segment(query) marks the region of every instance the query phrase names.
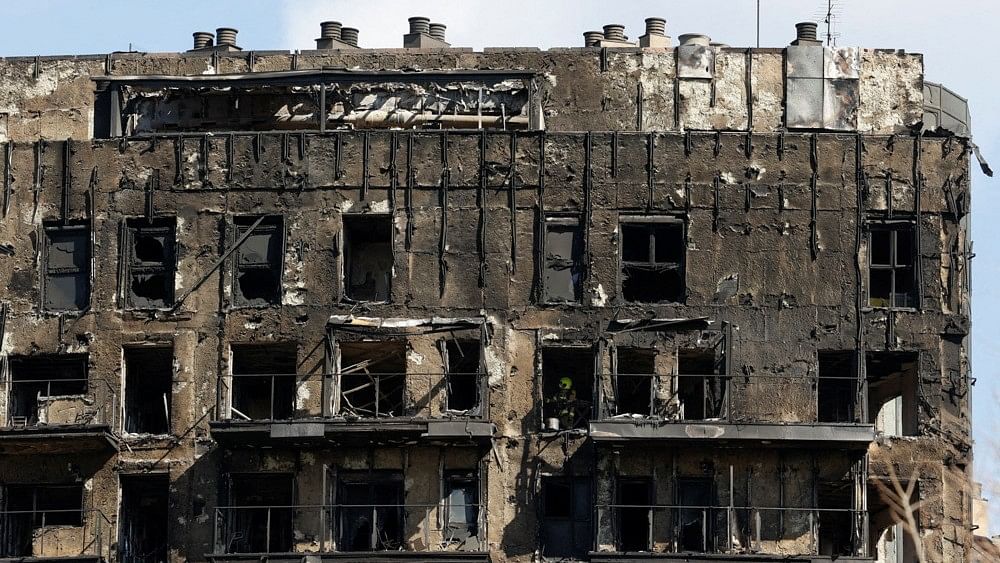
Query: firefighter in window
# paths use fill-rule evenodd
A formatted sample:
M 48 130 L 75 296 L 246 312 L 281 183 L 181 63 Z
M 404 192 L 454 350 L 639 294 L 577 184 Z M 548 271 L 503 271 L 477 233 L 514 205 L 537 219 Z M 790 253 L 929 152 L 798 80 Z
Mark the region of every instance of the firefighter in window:
M 564 430 L 568 430 L 575 427 L 577 419 L 577 397 L 576 392 L 573 388 L 573 380 L 568 377 L 563 377 L 559 380 L 558 387 L 559 389 L 555 397 L 551 398 L 549 402 L 554 406 L 553 411 L 556 415 L 559 421 L 559 429 Z

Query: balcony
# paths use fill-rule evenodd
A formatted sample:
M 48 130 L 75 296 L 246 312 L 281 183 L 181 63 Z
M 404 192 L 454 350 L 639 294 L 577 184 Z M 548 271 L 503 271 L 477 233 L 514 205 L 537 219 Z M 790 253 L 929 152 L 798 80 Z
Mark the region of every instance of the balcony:
M 860 408 L 864 389 L 855 377 L 803 377 L 758 375 L 737 377 L 717 374 L 675 374 L 619 373 L 608 377 L 600 383 L 596 419 L 589 424 L 591 437 L 596 441 L 612 442 L 638 440 L 658 440 L 713 443 L 726 442 L 767 444 L 778 443 L 789 446 L 804 446 L 836 443 L 849 448 L 866 448 L 875 436 L 874 425 L 866 422 Z
M 9 383 L 5 424 L 0 430 L 0 455 L 11 454 L 25 455 L 42 454 L 77 454 L 87 452 L 112 452 L 117 450 L 117 438 L 113 430 L 117 427 L 117 394 L 109 382 L 103 379 L 80 377 L 22 378 L 14 377 Z
M 73 509 L 47 510 L 0 511 L 0 561 L 32 561 L 89 562 L 110 561 L 111 535 L 113 527 L 110 521 L 101 511 Z
M 333 444 L 394 444 L 418 440 L 424 443 L 475 444 L 492 440 L 494 426 L 485 416 L 488 403 L 485 373 L 430 373 L 372 372 L 357 370 L 351 372 L 300 374 L 243 374 L 228 376 L 220 381 L 219 410 L 229 415 L 211 422 L 213 434 L 219 442 L 234 444 L 276 444 L 307 446 L 325 446 Z
M 850 562 L 873 561 L 866 554 L 867 548 L 859 537 L 866 537 L 867 515 L 865 511 L 846 509 L 741 507 L 728 506 L 601 505 L 597 507 L 598 533 L 595 552 L 591 553 L 590 561 L 595 563 L 633 561 L 702 561 L 715 560 L 738 561 L 827 561 Z
M 453 504 L 446 501 L 439 504 L 345 504 L 306 506 L 238 506 L 220 507 L 215 510 L 214 552 L 207 555 L 208 559 L 219 562 L 252 561 L 351 561 L 396 562 L 401 561 L 488 562 L 489 558 L 482 535 L 486 512 L 480 504 Z

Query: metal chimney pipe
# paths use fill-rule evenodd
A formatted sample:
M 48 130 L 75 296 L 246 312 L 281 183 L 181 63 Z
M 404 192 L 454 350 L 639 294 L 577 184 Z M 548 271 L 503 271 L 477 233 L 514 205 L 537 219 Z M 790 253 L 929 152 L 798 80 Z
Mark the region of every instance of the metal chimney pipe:
M 340 40 L 343 42 L 355 47 L 359 46 L 358 45 L 359 30 L 357 28 L 347 27 L 342 27 Z
M 610 24 L 603 26 L 605 39 L 615 41 L 625 41 L 624 31 L 626 26 L 619 24 Z
M 646 34 L 648 35 L 665 36 L 666 26 L 666 22 L 665 18 L 651 17 L 645 19 L 646 28 Z
M 709 36 L 702 34 L 692 33 L 690 34 L 683 34 L 678 37 L 679 42 L 683 46 L 695 45 L 698 46 L 709 46 L 711 41 Z
M 326 21 L 320 23 L 321 29 L 320 37 L 323 39 L 330 39 L 341 40 L 342 26 L 341 22 L 335 21 Z
M 817 22 L 801 22 L 795 24 L 798 40 L 817 41 Z
M 599 46 L 600 41 L 604 39 L 604 33 L 601 31 L 587 31 L 583 33 L 585 43 L 585 47 L 594 47 Z
M 202 49 L 210 47 L 213 45 L 214 35 L 210 32 L 194 32 L 193 35 L 194 42 L 193 49 Z
M 234 28 L 221 27 L 216 29 L 216 35 L 217 45 L 222 46 L 236 46 L 236 39 L 238 30 Z
M 415 16 L 408 18 L 409 26 L 409 33 L 414 34 L 418 33 L 428 35 L 430 34 L 430 18 L 419 16 Z
M 429 35 L 435 39 L 442 41 L 445 41 L 446 31 L 446 25 L 441 23 L 429 23 Z

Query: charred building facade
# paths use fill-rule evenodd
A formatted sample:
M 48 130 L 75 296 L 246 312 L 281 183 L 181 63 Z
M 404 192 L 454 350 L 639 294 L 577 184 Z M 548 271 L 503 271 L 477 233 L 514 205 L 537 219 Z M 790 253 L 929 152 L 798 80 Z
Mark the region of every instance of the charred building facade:
M 289 52 L 241 50 L 233 28 L 195 34 L 195 48 L 184 53 L 10 58 L 0 61 L 2 353 L 0 404 L 0 559 L 80 561 L 595 561 L 863 561 L 966 560 L 971 548 L 971 448 L 968 392 L 970 135 L 965 100 L 924 79 L 922 57 L 901 51 L 823 46 L 809 24 L 787 48 L 729 48 L 692 34 L 674 45 L 656 17 L 636 44 L 616 24 L 585 35 L 587 47 L 541 50 L 452 48 L 442 25 L 414 17 L 402 49 L 358 49 L 358 30 L 326 21 L 314 51 Z

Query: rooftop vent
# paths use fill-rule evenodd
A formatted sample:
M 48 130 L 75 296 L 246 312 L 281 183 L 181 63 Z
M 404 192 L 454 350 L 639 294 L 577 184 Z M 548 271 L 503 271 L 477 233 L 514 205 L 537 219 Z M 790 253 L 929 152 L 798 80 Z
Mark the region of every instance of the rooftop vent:
M 603 26 L 603 31 L 588 31 L 584 32 L 584 43 L 585 47 L 635 47 L 636 43 L 628 41 L 625 35 L 625 26 L 621 24 L 610 24 Z
M 446 25 L 441 23 L 432 23 L 429 18 L 421 16 L 408 17 L 409 28 L 409 32 L 403 36 L 403 44 L 404 48 L 418 49 L 439 48 L 447 48 L 451 46 L 445 39 Z
M 587 31 L 583 33 L 585 45 L 585 47 L 599 47 L 601 42 L 604 37 L 604 33 L 601 31 Z
M 193 33 L 194 44 L 192 50 L 204 49 L 213 47 L 214 38 L 214 34 L 210 32 L 199 31 Z
M 692 34 L 683 34 L 678 37 L 681 46 L 702 46 L 706 47 L 710 45 L 711 41 L 709 36 L 702 34 L 690 33 Z
M 819 45 L 823 44 L 817 39 L 817 22 L 801 22 L 796 24 L 796 40 L 791 43 L 791 45 Z
M 348 49 L 357 47 L 358 30 L 351 28 L 344 28 L 340 22 L 336 21 L 326 21 L 320 23 L 321 30 L 320 37 L 316 39 L 316 47 L 318 50 L 331 49 Z M 345 31 L 347 37 L 345 40 Z M 348 42 L 349 39 L 354 42 Z
M 645 19 L 646 29 L 645 34 L 639 37 L 639 47 L 669 48 L 671 45 L 671 39 L 665 35 L 666 27 L 666 22 L 665 18 L 651 17 Z
M 236 28 L 221 27 L 216 29 L 216 35 L 217 45 L 221 47 L 237 47 L 236 43 L 236 39 L 238 32 Z
M 358 47 L 359 34 L 359 30 L 357 28 L 349 27 L 341 27 L 341 41 L 353 47 Z

